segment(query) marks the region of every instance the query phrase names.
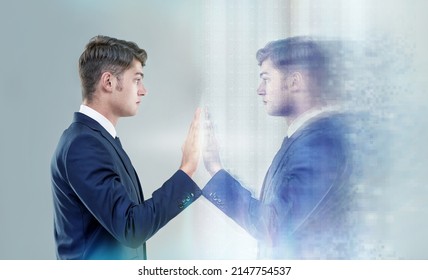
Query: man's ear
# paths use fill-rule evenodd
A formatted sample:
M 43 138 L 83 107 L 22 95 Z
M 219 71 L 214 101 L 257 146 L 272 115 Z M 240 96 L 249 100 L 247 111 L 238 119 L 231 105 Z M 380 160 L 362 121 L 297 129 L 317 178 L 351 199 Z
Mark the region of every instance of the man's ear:
M 103 91 L 108 92 L 112 92 L 114 87 L 114 76 L 109 72 L 105 72 L 101 74 L 100 85 Z
M 294 71 L 287 77 L 287 81 L 288 87 L 291 92 L 297 92 L 301 90 L 304 85 L 304 81 L 303 76 L 300 72 L 296 71 Z

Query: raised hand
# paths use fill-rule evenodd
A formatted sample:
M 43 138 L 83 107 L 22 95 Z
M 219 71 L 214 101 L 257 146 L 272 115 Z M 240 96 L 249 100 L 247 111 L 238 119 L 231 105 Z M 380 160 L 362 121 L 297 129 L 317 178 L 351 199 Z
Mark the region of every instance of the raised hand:
M 204 164 L 206 169 L 210 174 L 212 176 L 220 170 L 222 169 L 222 166 L 219 153 L 219 146 L 216 138 L 214 132 L 213 126 L 208 111 L 205 111 L 204 134 L 203 152 L 203 156 Z
M 201 150 L 200 145 L 200 120 L 201 110 L 202 109 L 198 108 L 195 113 L 186 139 L 182 147 L 182 160 L 180 168 L 184 172 L 191 177 L 192 177 L 194 173 L 197 169 L 200 157 Z

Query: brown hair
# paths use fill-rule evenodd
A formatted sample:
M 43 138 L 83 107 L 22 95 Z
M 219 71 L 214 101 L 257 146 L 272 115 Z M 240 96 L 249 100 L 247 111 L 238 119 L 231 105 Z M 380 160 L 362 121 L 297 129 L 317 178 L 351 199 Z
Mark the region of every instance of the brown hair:
M 285 73 L 293 69 L 303 69 L 309 72 L 314 85 L 317 85 L 317 92 L 313 92 L 313 94 L 326 99 L 336 98 L 329 87 L 329 79 L 331 79 L 330 66 L 330 56 L 325 45 L 330 43 L 328 40 L 322 40 L 304 36 L 298 36 L 285 39 L 269 42 L 265 47 L 258 50 L 256 54 L 256 58 L 260 66 L 265 60 L 270 59 L 275 67 L 279 70 Z
M 327 57 L 326 55 L 316 41 L 309 37 L 302 36 L 300 37 L 291 37 L 286 39 L 269 42 L 265 47 L 257 51 L 256 57 L 260 66 L 264 60 L 270 58 L 273 64 L 279 69 L 285 68 L 288 66 L 298 66 L 315 69 L 320 68 L 325 66 Z
M 138 47 L 136 43 L 100 35 L 94 37 L 89 41 L 79 59 L 79 73 L 81 81 L 83 99 L 92 100 L 96 85 L 104 72 L 108 71 L 115 75 L 119 75 L 131 67 L 133 60 L 136 59 L 144 66 L 147 59 L 147 54 L 145 50 Z

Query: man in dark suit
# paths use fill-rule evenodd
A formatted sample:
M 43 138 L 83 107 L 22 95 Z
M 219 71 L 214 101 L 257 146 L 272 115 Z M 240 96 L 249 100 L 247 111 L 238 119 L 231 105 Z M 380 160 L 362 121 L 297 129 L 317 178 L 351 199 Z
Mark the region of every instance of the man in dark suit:
M 199 112 L 196 113 L 183 148 L 182 162 L 178 171 L 152 194 L 152 198 L 145 200 L 138 176 L 129 158 L 116 135 L 115 125 L 120 117 L 132 116 L 136 114 L 141 99 L 147 92 L 143 84 L 143 67 L 147 58 L 146 52 L 134 43 L 104 36 L 95 36 L 87 45 L 79 60 L 79 70 L 82 86 L 83 103 L 79 112 L 75 113 L 73 122 L 61 137 L 51 163 L 52 184 L 54 207 L 54 232 L 58 259 L 147 259 L 145 242 L 161 228 L 200 196 L 202 192 L 191 178 L 197 167 L 199 154 L 198 141 L 199 136 L 198 132 Z
M 347 197 L 349 196 L 348 183 L 351 167 L 348 149 L 348 140 L 347 115 L 339 112 L 328 91 L 328 56 L 324 49 L 312 39 L 303 37 L 295 37 L 269 43 L 257 52 L 261 82 L 257 92 L 262 98 L 268 115 L 284 117 L 288 126 L 287 134 L 266 175 L 259 200 L 256 198 L 222 167 L 216 141 L 209 121 L 206 138 L 207 142 L 204 151 L 204 161 L 207 171 L 213 176 L 202 191 L 204 196 L 258 240 L 259 248 L 258 258 L 271 259 L 287 259 L 348 258 L 351 251 L 347 238 Z

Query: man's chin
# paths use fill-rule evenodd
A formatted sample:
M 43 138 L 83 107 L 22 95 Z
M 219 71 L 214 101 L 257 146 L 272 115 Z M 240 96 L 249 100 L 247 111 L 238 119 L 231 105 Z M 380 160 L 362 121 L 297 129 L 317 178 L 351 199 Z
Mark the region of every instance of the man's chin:
M 132 112 L 128 112 L 127 114 L 122 116 L 123 117 L 132 117 L 137 115 L 138 111 L 137 109 L 136 111 Z
M 266 107 L 266 112 L 269 116 L 280 117 L 289 117 L 291 114 L 292 116 L 292 110 L 288 110 L 288 108 L 280 108 Z
M 266 109 L 266 113 L 270 116 L 279 117 L 277 116 L 281 116 L 283 115 L 279 112 L 278 111 L 267 108 Z

